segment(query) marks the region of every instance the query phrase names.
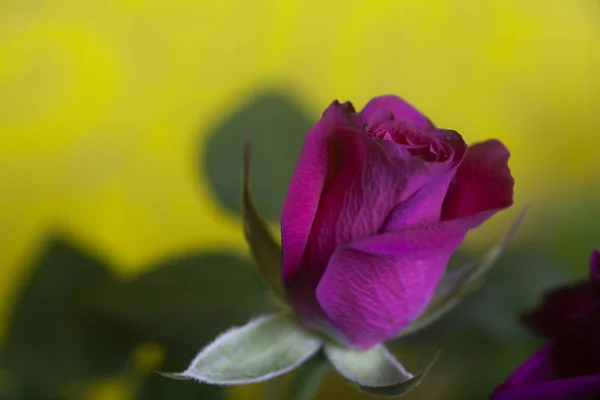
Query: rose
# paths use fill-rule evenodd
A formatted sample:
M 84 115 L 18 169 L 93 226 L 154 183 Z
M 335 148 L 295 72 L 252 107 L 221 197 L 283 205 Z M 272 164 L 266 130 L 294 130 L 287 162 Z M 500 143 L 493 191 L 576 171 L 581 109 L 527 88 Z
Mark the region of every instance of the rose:
M 556 400 L 560 399 L 583 400 L 595 400 L 600 398 L 600 251 L 592 252 L 590 280 L 556 290 L 546 295 L 541 306 L 523 317 L 525 324 L 536 333 L 548 338 L 548 343 L 527 360 L 501 385 L 492 393 L 491 400 Z
M 301 387 L 306 378 L 314 381 L 326 359 L 342 375 L 365 392 L 380 396 L 402 396 L 420 384 L 436 360 L 437 355 L 416 375 L 410 374 L 382 343 L 407 327 L 404 334 L 423 328 L 449 309 L 476 282 L 502 250 L 524 215 L 520 213 L 508 235 L 479 262 L 452 271 L 437 288 L 451 255 L 461 243 L 469 230 L 481 224 L 496 212 L 512 204 L 513 180 L 507 165 L 509 152 L 499 141 L 493 140 L 468 147 L 457 132 L 437 128 L 414 108 L 397 97 L 386 96 L 372 99 L 359 114 L 350 103 L 333 102 L 321 119 L 308 133 L 282 211 L 282 246 L 278 244 L 253 203 L 250 188 L 250 140 L 245 145 L 243 169 L 244 232 L 253 258 L 276 297 L 290 304 L 296 313 L 282 312 L 256 319 L 243 326 L 227 330 L 201 351 L 183 373 L 166 375 L 176 379 L 194 379 L 201 382 L 228 385 L 262 382 L 288 372 L 310 360 L 293 388 Z M 306 386 L 312 392 L 313 384 Z
M 491 140 L 468 147 L 457 132 L 437 128 L 412 106 L 395 96 L 382 96 L 371 100 L 361 112 L 356 112 L 351 103 L 333 102 L 307 136 L 293 176 L 282 212 L 282 240 L 283 256 L 281 274 L 286 293 L 298 317 L 306 327 L 322 331 L 342 344 L 356 348 L 367 349 L 396 335 L 424 310 L 441 278 L 451 255 L 461 243 L 469 230 L 478 226 L 498 211 L 512 205 L 514 182 L 507 164 L 510 153 L 500 141 Z

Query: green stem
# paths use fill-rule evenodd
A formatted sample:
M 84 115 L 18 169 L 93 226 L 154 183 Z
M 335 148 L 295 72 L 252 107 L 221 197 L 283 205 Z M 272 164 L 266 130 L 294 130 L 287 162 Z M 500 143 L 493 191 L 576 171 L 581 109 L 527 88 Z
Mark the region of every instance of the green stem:
M 323 353 L 319 352 L 301 366 L 290 384 L 287 394 L 283 398 L 283 400 L 313 400 L 318 393 L 323 381 L 330 369 L 330 364 Z

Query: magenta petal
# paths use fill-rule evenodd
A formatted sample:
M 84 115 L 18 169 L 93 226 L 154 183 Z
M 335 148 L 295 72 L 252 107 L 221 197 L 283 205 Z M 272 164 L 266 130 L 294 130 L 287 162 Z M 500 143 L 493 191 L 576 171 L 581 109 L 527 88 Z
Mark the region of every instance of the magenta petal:
M 401 256 L 408 250 L 421 253 L 429 252 L 446 251 L 452 252 L 461 244 L 467 232 L 471 229 L 478 226 L 492 216 L 496 212 L 495 210 L 472 215 L 464 218 L 427 225 L 421 227 L 403 230 L 395 232 L 388 232 L 378 235 L 358 240 L 352 243 L 353 248 L 360 251 L 378 254 L 391 254 Z
M 343 332 L 350 341 L 349 345 L 367 349 L 392 337 L 411 322 L 422 310 L 431 296 L 442 274 L 449 257 L 424 258 L 413 260 L 392 256 L 384 256 L 365 253 L 349 248 L 344 248 L 335 253 L 317 289 L 317 298 L 324 311 L 335 325 Z
M 508 380 L 497 388 L 492 396 L 494 400 L 502 399 L 506 400 L 519 399 L 576 399 L 595 400 L 600 398 L 600 334 L 600 300 L 596 300 L 587 310 L 581 313 L 577 319 L 570 323 L 569 329 L 558 336 L 531 357 L 510 376 Z
M 458 167 L 455 177 L 450 186 L 443 205 L 442 220 L 449 220 L 463 217 L 485 211 L 503 209 L 512 205 L 514 180 L 511 175 L 508 165 L 510 153 L 502 143 L 496 140 L 491 140 L 484 142 L 478 143 L 469 148 L 462 164 Z
M 560 400 L 564 399 L 581 400 L 597 400 L 600 396 L 600 374 L 593 372 L 579 376 L 561 376 L 560 369 L 553 361 L 553 354 L 556 350 L 557 342 L 551 342 L 535 353 L 508 378 L 508 380 L 494 390 L 490 400 L 544 400 L 549 399 Z
M 537 351 L 518 368 L 507 380 L 503 385 L 503 387 L 509 387 L 525 385 L 535 383 L 545 382 L 554 378 L 555 372 L 550 362 L 549 356 L 552 349 L 551 344 L 548 344 Z
M 489 400 L 598 400 L 600 395 L 600 374 L 595 375 L 552 381 L 548 381 L 530 385 L 515 387 L 508 387 L 502 385 L 496 389 Z
M 357 239 L 374 235 L 381 230 L 393 209 L 414 194 L 432 175 L 428 166 L 423 160 L 400 153 L 393 142 L 374 139 L 355 129 L 347 129 L 336 133 L 330 140 L 330 156 L 337 161 L 335 171 L 330 184 L 323 191 L 302 262 L 302 274 L 309 274 L 316 285 L 335 250 L 341 245 Z
M 410 121 L 420 127 L 425 128 L 433 127 L 433 125 L 429 119 L 423 115 L 413 106 L 399 97 L 392 95 L 387 95 L 373 98 L 363 109 L 360 113 L 362 124 L 369 123 L 372 118 L 381 118 L 381 111 L 390 111 L 396 119 L 404 119 Z
M 334 340 L 340 343 L 346 343 L 349 341 L 342 332 L 332 322 L 329 318 L 323 311 L 317 300 L 315 292 L 318 284 L 310 274 L 306 274 L 303 267 L 297 274 L 292 283 L 286 287 L 286 291 L 288 299 L 293 307 L 295 315 L 302 323 L 305 327 L 322 332 Z
M 389 218 L 384 229 L 384 232 L 394 231 L 437 223 L 441 220 L 442 205 L 446 195 L 449 186 L 454 177 L 457 168 L 463 159 L 467 150 L 467 146 L 458 133 L 453 132 L 455 140 L 443 142 L 450 147 L 453 154 L 446 162 L 440 163 L 429 163 L 430 172 L 428 182 L 422 186 L 411 198 L 401 203 L 394 209 Z M 432 134 L 443 136 L 452 131 L 436 130 L 428 131 Z
M 453 176 L 453 171 L 447 171 L 432 178 L 433 182 L 429 182 L 418 190 L 412 197 L 396 206 L 390 215 L 383 230 L 385 232 L 391 232 L 435 223 L 440 220 L 442 202 L 446 193 L 447 188 Z
M 451 254 L 460 244 L 473 221 L 453 222 L 383 234 L 354 242 L 337 250 L 332 257 L 317 288 L 317 299 L 326 315 L 347 337 L 350 345 L 365 349 L 384 341 L 394 336 L 411 322 L 422 311 L 429 301 L 444 271 Z
M 326 179 L 329 160 L 327 142 L 328 138 L 338 130 L 351 125 L 350 119 L 354 110 L 350 103 L 341 104 L 335 100 L 325 111 L 322 118 L 307 134 L 302 151 L 295 169 L 282 210 L 281 223 L 283 256 L 282 267 L 282 278 L 284 282 L 291 280 L 299 267 L 317 209 L 322 190 Z

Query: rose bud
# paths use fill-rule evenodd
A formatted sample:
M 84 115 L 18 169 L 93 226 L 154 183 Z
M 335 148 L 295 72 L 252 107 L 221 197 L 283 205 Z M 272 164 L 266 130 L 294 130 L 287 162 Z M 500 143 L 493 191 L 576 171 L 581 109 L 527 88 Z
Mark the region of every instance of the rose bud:
M 481 259 L 445 273 L 448 260 L 469 231 L 512 204 L 514 182 L 508 167 L 509 152 L 500 141 L 491 140 L 468 147 L 458 132 L 436 128 L 412 106 L 394 95 L 372 99 L 358 114 L 350 103 L 333 102 L 321 119 L 308 133 L 282 211 L 282 245 L 274 238 L 253 202 L 250 187 L 250 139 L 246 142 L 243 165 L 244 231 L 250 252 L 280 311 L 225 331 L 199 352 L 186 370 L 180 373 L 161 373 L 169 378 L 194 380 L 216 385 L 238 385 L 262 382 L 286 373 L 302 365 L 304 369 L 296 377 L 291 393 L 300 387 L 312 391 L 329 364 L 362 391 L 376 396 L 393 397 L 403 396 L 421 383 L 438 358 L 439 352 L 416 374 L 409 373 L 382 342 L 395 337 L 409 335 L 426 327 L 446 313 L 477 285 L 502 252 L 524 218 L 525 208 L 519 215 L 506 235 Z
M 281 220 L 283 257 L 281 271 L 284 290 L 298 318 L 305 327 L 323 332 L 345 346 L 368 349 L 395 336 L 425 309 L 444 273 L 450 257 L 463 241 L 468 231 L 480 225 L 497 212 L 512 205 L 514 181 L 508 167 L 509 152 L 500 141 L 490 140 L 469 147 L 458 132 L 437 128 L 412 106 L 396 96 L 384 96 L 373 99 L 358 113 L 350 103 L 333 102 L 324 113 L 321 119 L 308 133 L 284 203 Z

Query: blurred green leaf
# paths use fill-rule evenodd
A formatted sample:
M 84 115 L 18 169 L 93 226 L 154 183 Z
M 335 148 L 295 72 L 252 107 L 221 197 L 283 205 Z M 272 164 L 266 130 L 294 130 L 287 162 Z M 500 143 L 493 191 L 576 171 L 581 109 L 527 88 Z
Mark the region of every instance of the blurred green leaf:
M 500 340 L 514 340 L 529 332 L 519 323 L 519 315 L 537 303 L 545 291 L 563 282 L 567 276 L 560 262 L 547 253 L 531 247 L 523 247 L 511 246 L 501 257 L 496 268 L 492 269 L 486 279 L 486 283 L 483 289 L 476 292 L 465 301 L 465 307 L 460 308 L 459 314 L 464 324 L 464 328 L 476 326 L 485 330 L 487 334 Z
M 13 311 L 3 358 L 4 365 L 11 376 L 17 392 L 41 397 L 55 396 L 67 385 L 93 378 L 108 377 L 119 373 L 126 367 L 133 345 L 133 338 L 128 331 L 94 312 L 89 303 L 89 294 L 99 287 L 114 283 L 114 278 L 102 262 L 83 252 L 65 240 L 52 239 L 31 268 L 31 277 L 27 281 Z
M 136 331 L 143 340 L 157 341 L 168 346 L 193 346 L 195 353 L 200 346 L 213 339 L 216 335 L 232 326 L 245 323 L 253 315 L 264 312 L 268 307 L 266 287 L 253 267 L 247 262 L 231 254 L 205 254 L 199 253 L 168 260 L 130 281 L 119 283 L 96 293 L 95 302 L 98 309 Z
M 151 373 L 143 382 L 136 394 L 135 400 L 163 400 L 167 399 L 182 400 L 220 400 L 225 398 L 224 390 L 220 386 L 199 384 L 191 381 L 185 382 L 168 379 L 156 373 Z M 180 348 L 167 351 L 167 357 L 159 368 L 161 371 L 183 370 L 188 366 L 192 356 L 197 350 L 197 348 L 191 349 Z
M 287 95 L 280 93 L 263 93 L 250 101 L 241 109 L 234 111 L 227 120 L 211 132 L 206 148 L 206 154 L 199 158 L 219 201 L 228 208 L 242 215 L 242 183 L 241 179 L 243 147 L 247 136 L 252 136 L 254 152 L 252 178 L 252 190 L 258 208 L 267 219 L 279 221 L 280 212 L 295 165 L 301 149 L 305 134 L 312 126 L 311 119 Z
M 560 206 L 551 210 L 547 213 L 547 229 L 540 229 L 536 237 L 537 241 L 543 244 L 554 257 L 561 260 L 567 272 L 574 278 L 578 277 L 582 279 L 586 276 L 589 262 L 589 255 L 594 248 L 600 248 L 600 224 L 595 216 L 600 202 L 600 192 L 596 189 L 598 185 L 590 185 L 589 189 L 572 193 L 565 199 L 559 202 L 552 201 Z

